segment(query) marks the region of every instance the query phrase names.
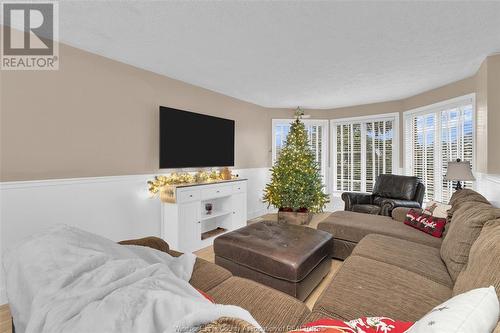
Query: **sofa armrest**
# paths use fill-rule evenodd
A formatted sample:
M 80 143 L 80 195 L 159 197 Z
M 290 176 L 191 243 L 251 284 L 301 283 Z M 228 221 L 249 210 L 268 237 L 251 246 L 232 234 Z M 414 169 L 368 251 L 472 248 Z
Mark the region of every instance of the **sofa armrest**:
M 126 240 L 118 242 L 118 244 L 125 245 L 133 245 L 144 246 L 152 248 L 160 251 L 169 253 L 169 245 L 163 239 L 156 237 L 150 236 L 152 237 L 147 237 L 138 239 Z
M 381 213 L 379 214 L 386 216 L 392 216 L 392 212 L 395 208 L 399 207 L 412 208 L 421 208 L 421 206 L 418 202 L 414 201 L 405 200 L 393 199 L 384 199 L 381 203 Z
M 352 211 L 352 207 L 357 204 L 371 204 L 372 202 L 372 196 L 370 193 L 350 192 L 344 192 L 341 196 L 342 199 L 345 203 L 345 211 Z
M 393 220 L 399 221 L 400 222 L 404 222 L 404 221 L 409 210 L 413 208 L 403 207 L 397 207 L 393 209 L 391 215 Z

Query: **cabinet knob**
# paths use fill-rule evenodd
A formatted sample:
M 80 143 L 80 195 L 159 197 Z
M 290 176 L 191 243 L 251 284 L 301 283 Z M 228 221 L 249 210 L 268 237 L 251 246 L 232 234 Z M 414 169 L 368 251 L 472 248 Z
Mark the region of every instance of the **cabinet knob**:
M 193 197 L 192 193 L 190 196 L 189 194 L 189 197 Z
M 219 189 L 218 191 L 217 189 L 216 193 L 220 193 Z

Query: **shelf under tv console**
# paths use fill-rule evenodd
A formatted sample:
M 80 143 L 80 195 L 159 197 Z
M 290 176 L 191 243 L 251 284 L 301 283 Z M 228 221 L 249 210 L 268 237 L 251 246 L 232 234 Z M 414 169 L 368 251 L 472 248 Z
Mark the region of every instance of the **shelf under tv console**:
M 164 240 L 168 242 L 171 248 L 184 252 L 192 252 L 213 244 L 214 237 L 245 226 L 247 222 L 247 179 L 235 179 L 220 182 L 197 184 L 188 184 L 172 188 L 174 201 L 161 204 L 162 208 L 161 235 Z

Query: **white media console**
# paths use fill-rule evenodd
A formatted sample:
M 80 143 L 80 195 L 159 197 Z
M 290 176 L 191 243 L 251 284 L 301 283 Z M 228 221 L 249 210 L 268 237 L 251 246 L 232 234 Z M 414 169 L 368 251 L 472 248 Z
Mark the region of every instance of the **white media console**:
M 213 244 L 214 238 L 222 234 L 242 227 L 247 224 L 247 179 L 236 179 L 235 180 L 206 184 L 181 185 L 175 188 L 172 194 L 175 199 L 173 203 L 162 203 L 162 215 L 161 234 L 163 239 L 168 242 L 171 248 L 184 252 L 192 252 Z M 206 209 L 206 204 L 212 204 L 212 209 L 209 214 Z

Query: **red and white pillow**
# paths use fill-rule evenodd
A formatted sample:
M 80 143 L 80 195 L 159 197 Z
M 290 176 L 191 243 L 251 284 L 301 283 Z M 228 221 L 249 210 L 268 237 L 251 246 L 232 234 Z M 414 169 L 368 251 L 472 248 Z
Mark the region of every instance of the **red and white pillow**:
M 442 237 L 447 220 L 442 218 L 438 218 L 410 208 L 403 223 L 438 238 Z
M 332 319 L 323 319 L 304 325 L 301 329 L 288 332 L 289 333 L 309 333 L 313 332 L 330 333 L 382 333 L 405 333 L 414 324 L 411 322 L 403 322 L 384 317 L 364 317 L 346 322 Z
M 449 205 L 447 205 L 433 201 L 430 201 L 422 212 L 414 209 L 410 209 L 407 214 L 404 222 L 405 224 L 420 230 L 433 236 L 438 238 L 442 237 L 447 221 L 447 211 L 452 207 Z

